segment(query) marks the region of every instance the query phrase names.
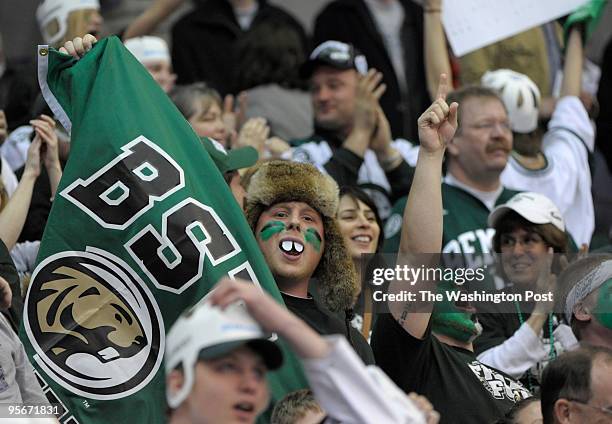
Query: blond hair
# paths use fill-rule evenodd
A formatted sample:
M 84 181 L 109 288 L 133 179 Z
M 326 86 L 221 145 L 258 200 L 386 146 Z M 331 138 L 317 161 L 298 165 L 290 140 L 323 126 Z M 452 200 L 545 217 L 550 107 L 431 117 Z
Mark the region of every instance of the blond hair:
M 318 412 L 322 412 L 322 409 L 315 399 L 312 392 L 307 389 L 303 389 L 289 393 L 276 404 L 273 410 L 271 420 L 271 424 L 293 424 L 304 417 L 309 411 Z
M 82 9 L 70 12 L 67 19 L 67 27 L 66 32 L 62 38 L 53 46 L 58 48 L 64 45 L 67 41 L 71 41 L 77 37 L 82 37 L 87 33 L 91 17 L 95 13 L 99 13 L 97 9 Z M 55 35 L 59 30 L 59 23 L 56 18 L 48 23 L 45 29 L 47 34 Z
M 5 208 L 9 200 L 9 196 L 4 184 L 4 183 L 1 177 L 0 180 L 0 212 Z

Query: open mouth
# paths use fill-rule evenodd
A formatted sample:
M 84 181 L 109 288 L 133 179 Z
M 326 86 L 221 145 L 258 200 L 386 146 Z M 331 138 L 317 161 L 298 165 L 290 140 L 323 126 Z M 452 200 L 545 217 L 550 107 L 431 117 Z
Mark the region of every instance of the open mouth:
M 241 402 L 234 405 L 233 409 L 239 421 L 249 422 L 253 417 L 255 413 L 255 405 L 250 402 Z
M 459 297 L 454 303 L 455 306 L 459 311 L 471 314 L 476 312 L 476 308 L 475 307 L 468 299 L 464 297 L 464 298 Z M 462 287 L 458 289 L 460 292 L 465 293 L 467 292 L 466 288 Z
M 254 404 L 250 402 L 241 402 L 234 405 L 234 409 L 236 409 L 243 412 L 253 412 L 255 408 L 254 409 Z
M 475 313 L 476 309 L 469 301 L 457 300 L 455 303 L 455 307 L 459 310 L 463 312 L 470 313 Z
M 303 253 L 304 249 L 304 245 L 300 242 L 296 240 L 290 239 L 285 239 L 280 241 L 279 246 L 280 250 L 287 255 L 292 256 L 299 256 Z
M 518 272 L 527 270 L 528 269 L 531 267 L 531 264 L 523 263 L 515 263 L 511 265 L 511 269 L 514 271 L 518 271 Z
M 368 235 L 358 235 L 353 237 L 350 239 L 358 243 L 364 244 L 368 244 L 372 242 L 372 237 Z

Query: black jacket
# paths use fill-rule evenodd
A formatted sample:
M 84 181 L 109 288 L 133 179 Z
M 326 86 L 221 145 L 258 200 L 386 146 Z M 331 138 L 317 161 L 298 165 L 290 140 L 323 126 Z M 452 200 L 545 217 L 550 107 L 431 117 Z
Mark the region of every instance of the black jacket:
M 602 153 L 606 160 L 609 169 L 612 170 L 612 39 L 606 47 L 602 60 L 601 71 L 601 77 L 597 97 L 600 106 L 600 110 L 596 120 L 597 127 L 596 138 L 596 146 Z
M 16 128 L 22 125 L 27 125 L 31 117 L 31 107 L 36 97 L 37 89 L 34 79 L 28 77 L 29 73 L 29 69 L 18 69 L 8 66 L 0 79 L 0 110 L 4 110 L 7 120 L 8 130 L 12 131 Z
M 381 36 L 367 6 L 363 0 L 334 0 L 316 18 L 313 40 L 313 44 L 317 45 L 327 40 L 335 40 L 351 43 L 365 55 L 370 68 L 375 68 L 383 73 L 383 82 L 388 86 L 381 100 L 381 105 L 390 123 L 394 138 L 403 137 L 414 142 L 418 141 L 417 126 L 417 119 L 428 106 L 430 101 L 425 78 L 423 51 L 423 13 L 421 7 L 409 0 L 399 0 L 406 12 L 401 35 L 404 52 L 407 94 L 402 98 L 398 80 Z
M 172 61 L 178 84 L 186 84 L 199 81 L 204 81 L 219 91 L 222 96 L 229 93 L 234 93 L 235 89 L 232 78 L 235 74 L 235 49 L 236 43 L 246 32 L 241 29 L 236 19 L 232 8 L 228 0 L 208 0 L 197 5 L 196 9 L 185 15 L 176 22 L 172 28 Z M 304 45 L 304 51 L 307 51 L 307 39 L 304 31 L 299 22 L 286 12 L 278 7 L 269 4 L 264 0 L 259 0 L 259 8 L 253 21 L 250 30 L 263 23 L 293 27 L 303 41 Z

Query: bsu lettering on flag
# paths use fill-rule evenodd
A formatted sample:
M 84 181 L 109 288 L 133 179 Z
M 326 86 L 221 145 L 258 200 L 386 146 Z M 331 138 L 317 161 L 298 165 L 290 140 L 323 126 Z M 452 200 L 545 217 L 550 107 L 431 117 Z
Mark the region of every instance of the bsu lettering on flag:
M 195 133 L 156 83 L 115 36 L 98 42 L 80 61 L 39 45 L 39 82 L 45 98 L 54 113 L 71 134 L 71 151 L 47 224 L 25 302 L 21 338 L 47 396 L 63 406 L 61 423 L 161 423 L 165 421 L 163 359 L 165 333 L 183 310 L 201 300 L 222 276 L 248 279 L 282 302 L 274 281 L 243 214 L 222 177 Z M 276 400 L 287 392 L 307 385 L 297 358 L 279 341 L 286 357 L 284 367 L 269 376 L 272 396 Z

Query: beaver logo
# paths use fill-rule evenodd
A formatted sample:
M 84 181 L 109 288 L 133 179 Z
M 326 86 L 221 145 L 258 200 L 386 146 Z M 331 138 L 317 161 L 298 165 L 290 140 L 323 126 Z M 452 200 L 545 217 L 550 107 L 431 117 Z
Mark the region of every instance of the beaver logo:
M 101 249 L 88 248 L 86 252 L 62 252 L 49 257 L 39 264 L 33 275 L 26 299 L 25 330 L 36 352 L 33 358 L 42 369 L 59 384 L 74 393 L 97 399 L 117 399 L 131 394 L 141 389 L 153 378 L 159 367 L 162 359 L 164 338 L 161 314 L 153 297 L 139 277 L 120 259 Z

